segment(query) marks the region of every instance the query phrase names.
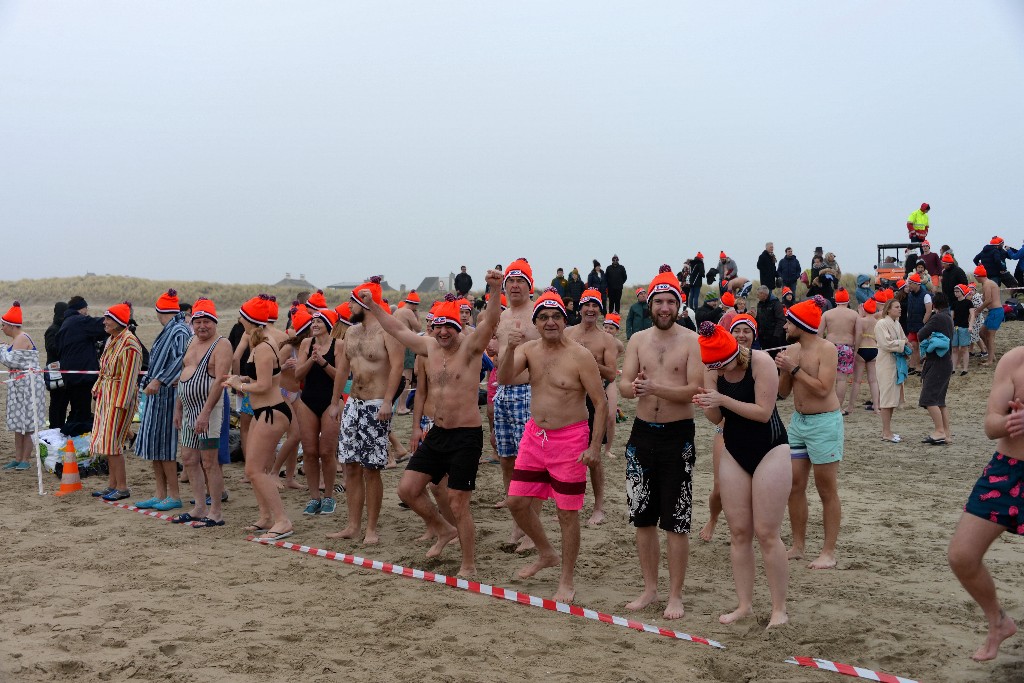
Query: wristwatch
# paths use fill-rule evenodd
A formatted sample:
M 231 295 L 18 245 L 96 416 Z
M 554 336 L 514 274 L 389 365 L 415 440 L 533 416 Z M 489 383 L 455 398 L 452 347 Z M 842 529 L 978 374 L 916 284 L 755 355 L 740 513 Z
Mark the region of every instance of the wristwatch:
M 791 371 L 791 375 L 794 376 L 795 376 L 800 369 L 801 369 L 799 365 L 798 365 Z

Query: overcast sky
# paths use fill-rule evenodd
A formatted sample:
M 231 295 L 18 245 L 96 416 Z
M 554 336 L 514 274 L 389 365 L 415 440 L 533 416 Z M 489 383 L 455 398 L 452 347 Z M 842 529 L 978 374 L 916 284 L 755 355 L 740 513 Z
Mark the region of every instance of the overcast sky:
M 905 240 L 905 217 L 923 201 L 931 203 L 932 239 L 969 258 L 997 232 L 1019 247 L 1024 237 L 1018 204 L 1024 182 L 1024 3 L 1018 1 L 824 2 L 384 2 L 114 2 L 0 2 L 0 214 L 6 258 L 0 279 L 105 273 L 164 278 L 270 283 L 300 271 L 319 286 L 381 272 L 396 287 L 467 265 L 480 286 L 485 268 L 525 255 L 545 282 L 557 266 L 589 268 L 618 253 L 633 282 L 648 281 L 664 261 L 676 268 L 699 249 L 707 256 L 726 250 L 749 276 L 766 239 L 794 247 L 805 267 L 816 244 L 836 252 L 845 271 L 870 269 L 878 242 Z

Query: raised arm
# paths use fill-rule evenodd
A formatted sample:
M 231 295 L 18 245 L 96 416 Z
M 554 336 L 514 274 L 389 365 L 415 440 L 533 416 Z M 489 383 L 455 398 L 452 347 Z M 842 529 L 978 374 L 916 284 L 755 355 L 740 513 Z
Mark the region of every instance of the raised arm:
M 522 339 L 522 333 L 517 319 L 514 329 L 508 333 L 508 341 L 503 352 L 499 355 L 498 370 L 498 380 L 500 384 L 509 384 L 520 374 L 527 369 L 527 359 L 523 347 L 519 345 Z
M 500 303 L 502 274 L 495 270 L 488 270 L 485 277 L 489 295 L 486 306 L 477 321 L 477 326 L 468 336 L 466 340 L 471 355 L 477 355 L 482 353 L 493 336 L 499 322 L 501 313 Z

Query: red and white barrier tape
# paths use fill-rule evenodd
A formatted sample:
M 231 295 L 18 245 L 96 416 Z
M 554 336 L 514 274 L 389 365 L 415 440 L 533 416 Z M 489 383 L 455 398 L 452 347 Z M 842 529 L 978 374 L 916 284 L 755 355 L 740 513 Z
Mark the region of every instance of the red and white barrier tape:
M 723 644 L 708 639 L 564 603 L 469 580 L 401 566 L 351 555 L 280 541 L 266 541 L 250 536 L 248 540 L 264 545 L 273 546 L 320 557 L 378 571 L 445 585 L 470 592 L 557 612 L 629 628 L 640 631 L 724 649 Z
M 60 370 L 45 368 L 31 368 L 20 370 L 0 370 L 0 374 L 76 374 L 99 375 L 99 371 Z M 140 371 L 141 376 L 149 373 L 146 371 Z
M 915 680 L 846 664 L 839 663 L 821 659 L 805 657 L 794 657 L 786 660 L 786 663 L 838 673 L 853 677 L 886 683 L 919 683 Z
M 152 510 L 140 509 L 133 505 L 101 500 L 105 504 L 118 508 L 139 513 L 146 516 L 155 518 L 169 522 L 173 519 L 173 515 L 169 515 L 163 514 L 158 511 Z M 196 521 L 179 524 L 180 526 L 187 527 L 195 527 Z

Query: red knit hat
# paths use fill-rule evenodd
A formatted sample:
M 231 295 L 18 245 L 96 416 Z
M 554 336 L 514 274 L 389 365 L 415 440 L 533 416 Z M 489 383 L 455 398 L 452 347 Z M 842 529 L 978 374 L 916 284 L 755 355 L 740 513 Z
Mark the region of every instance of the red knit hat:
M 275 295 L 268 295 L 269 301 L 270 301 L 268 322 L 272 323 L 277 321 L 279 317 L 279 308 L 276 297 Z
M 787 294 L 793 294 L 793 290 L 788 287 L 789 286 L 784 286 L 781 291 L 781 295 L 784 296 Z
M 735 297 L 732 292 L 728 291 L 721 295 L 720 299 L 723 305 L 730 307 L 734 307 L 736 302 Z
M 877 306 L 876 299 L 872 298 L 863 303 L 863 307 L 865 311 L 869 314 L 874 314 L 877 310 Z
M 922 285 L 924 284 L 924 279 L 919 273 L 915 272 L 908 277 L 907 282 Z
M 815 295 L 814 297 L 795 304 L 789 308 L 786 315 L 787 319 L 804 331 L 813 334 L 817 334 L 821 321 L 822 313 L 826 306 L 824 298 L 819 295 Z
M 364 283 L 355 288 L 350 297 L 351 301 L 365 310 L 370 310 L 362 301 L 359 295 L 364 290 L 368 290 L 373 301 L 384 308 L 384 303 L 381 284 L 382 276 L 372 276 Z
M 718 369 L 728 364 L 739 355 L 739 346 L 737 340 L 721 326 L 706 320 L 699 325 L 699 341 L 702 362 L 709 369 Z
M 337 324 L 339 317 L 335 311 L 329 309 L 322 311 L 319 310 L 311 314 L 311 319 L 321 319 L 326 325 L 328 329 L 328 332 L 332 331 L 335 325 Z
M 930 205 L 927 203 L 922 203 L 920 207 L 921 212 L 922 211 L 926 211 L 930 210 Z
M 334 309 L 338 316 L 339 322 L 347 326 L 352 326 L 351 317 L 351 307 L 349 302 L 345 301 Z
M 683 303 L 683 296 L 678 278 L 673 274 L 670 266 L 664 263 L 659 269 L 659 273 L 651 282 L 648 288 L 649 295 L 647 302 L 648 306 L 652 305 L 653 300 L 657 294 L 666 293 L 671 293 L 676 297 L 681 308 Z
M 591 302 L 597 303 L 602 313 L 604 313 L 604 306 L 603 299 L 600 292 L 596 289 L 592 288 L 588 288 L 583 292 L 579 301 L 579 307 L 581 308 L 584 303 Z
M 472 310 L 472 305 L 469 300 L 464 297 L 458 297 L 457 301 L 460 310 Z
M 850 299 L 849 292 L 844 288 L 839 288 L 835 293 L 835 301 L 838 303 L 849 303 Z
M 965 299 L 971 297 L 971 291 L 969 286 L 964 284 L 956 285 L 955 290 L 960 292 Z
M 460 307 L 458 301 L 454 295 L 450 293 L 445 296 L 444 300 L 436 303 L 436 308 L 431 322 L 432 326 L 437 326 L 450 325 L 460 331 L 462 330 L 462 326 L 460 314 Z
M 516 277 L 521 277 L 527 280 L 529 284 L 531 295 L 534 291 L 534 281 L 532 272 L 532 268 L 525 258 L 520 258 L 515 260 L 506 268 L 502 283 L 503 288 L 509 278 Z
M 974 271 L 974 277 L 987 277 L 987 269 L 982 265 L 977 265 Z
M 944 263 L 953 264 L 955 263 L 955 259 L 952 254 L 953 253 L 948 252 L 942 255 L 941 262 Z
M 20 301 L 14 301 L 8 311 L 0 319 L 4 323 L 10 325 L 19 327 L 23 325 L 23 317 Z
M 162 314 L 176 314 L 180 313 L 179 300 L 176 290 L 169 289 L 157 299 L 155 306 L 156 312 Z
M 305 303 L 306 306 L 314 310 L 324 311 L 329 309 L 323 290 L 318 289 L 315 293 L 310 296 Z
M 904 279 L 898 279 L 896 282 L 896 289 L 898 290 L 903 289 L 906 285 L 907 281 Z
M 537 300 L 534 305 L 532 319 L 535 322 L 540 311 L 544 308 L 554 308 L 560 311 L 563 316 L 567 318 L 566 310 L 561 297 L 553 287 L 548 287 Z
M 191 320 L 204 317 L 211 319 L 216 323 L 218 320 L 214 302 L 206 297 L 200 297 L 194 302 L 192 309 Z
M 999 246 L 1004 245 L 1004 239 L 998 236 L 994 236 L 990 241 L 989 245 Z
M 729 332 L 731 333 L 736 326 L 740 324 L 746 324 L 757 334 L 757 323 L 755 318 L 749 314 L 743 313 L 735 316 L 730 323 Z
M 727 259 L 728 258 L 725 252 L 721 250 L 720 255 L 720 259 L 723 260 Z
M 416 305 L 420 304 L 420 297 L 414 288 L 409 293 L 404 301 L 404 303 L 412 305 Z
M 268 324 L 271 315 L 272 303 L 268 294 L 260 294 L 242 304 L 239 310 L 240 314 L 250 322 L 256 325 L 264 326 Z
M 699 251 L 698 251 L 695 257 L 695 258 L 699 259 L 703 259 L 704 258 L 703 254 Z
M 436 301 L 432 303 L 430 308 L 425 315 L 426 322 L 431 322 L 434 318 L 437 310 L 442 302 L 440 301 Z
M 610 313 L 605 316 L 604 320 L 604 324 L 608 324 L 613 325 L 617 329 L 621 329 L 621 316 L 616 313 Z
M 647 291 L 646 288 L 641 287 L 636 289 L 635 294 L 638 299 L 641 294 L 642 294 L 646 295 Z
M 306 306 L 295 305 L 290 310 L 292 327 L 297 336 L 308 329 L 312 322 L 313 318 L 312 314 Z
M 104 316 L 109 317 L 123 327 L 128 326 L 132 316 L 132 305 L 130 301 L 125 301 L 110 307 L 105 311 Z

